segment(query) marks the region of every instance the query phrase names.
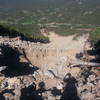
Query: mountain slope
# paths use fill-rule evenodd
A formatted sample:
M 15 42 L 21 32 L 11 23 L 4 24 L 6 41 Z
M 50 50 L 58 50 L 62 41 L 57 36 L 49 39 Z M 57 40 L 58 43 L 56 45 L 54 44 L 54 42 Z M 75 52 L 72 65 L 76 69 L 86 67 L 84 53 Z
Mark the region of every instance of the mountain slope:
M 28 16 L 35 15 L 31 17 L 34 19 L 36 19 L 40 20 L 41 19 L 47 19 L 42 21 L 49 22 L 61 22 L 74 23 L 91 24 L 100 24 L 100 5 L 100 0 L 9 0 L 0 0 L 0 10 L 1 14 L 0 15 L 0 19 L 2 19 L 4 15 L 7 19 L 8 16 L 15 18 L 14 16 L 20 16 L 22 14 L 22 18 L 23 16 L 27 16 L 23 14 L 23 13 L 19 14 L 19 12 L 27 11 L 31 14 Z

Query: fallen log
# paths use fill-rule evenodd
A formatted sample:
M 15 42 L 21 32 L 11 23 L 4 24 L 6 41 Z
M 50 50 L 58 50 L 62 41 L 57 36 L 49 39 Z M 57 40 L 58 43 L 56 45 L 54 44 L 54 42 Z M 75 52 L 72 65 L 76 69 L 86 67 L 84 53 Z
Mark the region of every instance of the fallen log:
M 68 63 L 75 65 L 87 66 L 100 67 L 100 63 L 88 62 L 83 61 L 79 60 L 75 61 L 72 60 Z

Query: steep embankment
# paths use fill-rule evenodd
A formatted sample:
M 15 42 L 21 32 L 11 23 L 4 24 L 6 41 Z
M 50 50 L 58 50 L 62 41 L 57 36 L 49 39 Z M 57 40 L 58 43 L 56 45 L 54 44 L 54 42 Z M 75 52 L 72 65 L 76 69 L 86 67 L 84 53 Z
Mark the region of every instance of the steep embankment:
M 48 44 L 40 44 L 32 46 L 26 47 L 24 50 L 26 54 L 26 56 L 29 58 L 33 65 L 34 65 L 38 66 L 42 68 L 48 68 L 54 66 L 61 61 L 67 60 L 67 56 L 68 57 L 71 59 L 75 60 L 76 58 L 75 59 L 76 54 L 84 51 L 84 47 L 86 40 L 87 42 L 88 36 L 88 35 L 83 36 L 78 38 L 77 40 L 73 40 L 74 36 L 73 35 L 71 36 L 67 36 L 65 37 L 56 35 L 54 32 L 50 32 L 49 39 L 50 37 L 50 43 Z M 89 49 L 89 44 L 88 47 Z
M 73 99 L 77 98 L 81 98 L 81 100 L 90 100 L 88 99 L 94 100 L 100 96 L 99 90 L 100 88 L 100 79 L 96 69 L 90 67 L 84 66 L 77 66 L 71 67 L 71 65 L 68 60 L 76 60 L 75 56 L 77 55 L 75 54 L 84 51 L 84 46 L 88 38 L 88 34 L 80 37 L 76 39 L 78 40 L 73 40 L 73 36 L 63 37 L 59 36 L 52 32 L 51 31 L 49 37 L 51 42 L 48 44 L 35 43 L 31 42 L 23 41 L 18 38 L 12 38 L 12 39 L 0 37 L 0 44 L 9 45 L 11 46 L 10 50 L 14 52 L 15 55 L 16 53 L 16 48 L 21 54 L 22 55 L 18 55 L 17 61 L 17 65 L 19 65 L 20 71 L 15 70 L 15 74 L 14 72 L 11 77 L 7 76 L 9 74 L 2 72 L 6 76 L 1 76 L 0 79 L 0 93 L 2 97 L 8 98 L 16 100 L 26 100 L 30 98 L 35 100 L 61 100 L 61 97 L 65 99 L 69 98 L 66 96 L 71 95 L 72 100 Z M 12 62 L 17 60 L 11 55 L 10 54 L 5 56 L 8 58 L 9 57 L 8 61 Z M 89 44 L 85 46 L 89 49 Z M 11 90 L 11 93 L 6 92 Z M 11 60 L 10 61 L 10 57 L 13 57 Z M 37 70 L 34 66 L 38 67 Z M 11 74 L 11 71 L 8 73 Z M 14 48 L 15 50 L 12 49 Z M 68 91 L 70 90 L 71 92 Z
M 60 77 L 64 77 L 66 73 L 66 72 L 70 71 L 70 68 L 67 69 L 66 67 L 68 64 L 68 60 L 76 60 L 76 54 L 82 52 L 84 52 L 84 46 L 88 38 L 88 35 L 85 35 L 81 37 L 77 38 L 77 40 L 73 40 L 74 36 L 73 35 L 71 36 L 67 36 L 65 37 L 56 35 L 54 32 L 50 32 L 50 35 L 47 36 L 49 37 L 51 42 L 47 44 L 35 43 L 28 42 L 19 40 L 19 38 L 12 39 L 12 41 L 10 38 L 10 40 L 6 38 L 4 39 L 3 40 L 1 36 L 1 41 L 2 43 L 12 45 L 12 47 L 16 47 L 22 52 L 24 56 L 21 56 L 20 59 L 22 62 L 26 61 L 26 59 L 34 66 L 36 66 L 43 70 L 41 71 L 51 70 L 55 70 L 57 75 L 58 73 Z M 75 69 L 74 73 L 72 74 L 74 75 L 80 71 L 79 69 Z M 87 48 L 89 48 L 89 44 L 88 43 Z

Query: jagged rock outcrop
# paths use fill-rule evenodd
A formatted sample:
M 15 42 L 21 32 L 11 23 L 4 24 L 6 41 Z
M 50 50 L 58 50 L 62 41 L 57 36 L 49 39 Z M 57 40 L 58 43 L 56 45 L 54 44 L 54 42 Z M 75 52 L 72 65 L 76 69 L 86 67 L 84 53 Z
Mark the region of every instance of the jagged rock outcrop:
M 23 66 L 21 70 L 24 70 L 20 72 L 20 69 L 16 74 L 14 73 L 8 77 L 5 72 L 1 77 L 0 75 L 0 98 L 2 98 L 2 100 L 8 100 L 6 99 L 13 100 L 27 100 L 27 98 L 31 100 L 62 100 L 60 99 L 64 97 L 64 100 L 68 99 L 68 98 L 76 100 L 95 100 L 100 97 L 100 76 L 99 71 L 97 71 L 94 67 L 80 66 L 72 66 L 70 63 L 68 54 L 70 51 L 59 49 L 48 47 L 48 44 L 34 43 L 23 41 L 15 39 L 10 40 L 6 38 L 2 38 L 1 36 L 1 44 L 8 45 L 10 45 L 12 49 L 17 49 L 21 54 L 20 56 L 19 54 L 18 64 L 21 66 L 19 67 Z M 74 99 L 77 98 L 79 99 Z M 71 94 L 71 98 L 70 96 Z

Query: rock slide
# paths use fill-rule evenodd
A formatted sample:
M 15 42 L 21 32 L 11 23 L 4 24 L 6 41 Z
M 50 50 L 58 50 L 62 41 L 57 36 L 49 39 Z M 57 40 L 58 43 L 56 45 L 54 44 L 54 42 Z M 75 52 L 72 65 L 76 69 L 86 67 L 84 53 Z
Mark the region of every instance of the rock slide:
M 2 71 L 1 73 L 0 80 L 0 98 L 4 98 L 1 100 L 7 100 L 7 98 L 10 100 L 27 100 L 27 98 L 30 98 L 30 100 L 36 99 L 37 100 L 84 100 L 97 100 L 100 96 L 100 77 L 97 70 L 93 67 L 85 65 L 84 64 L 84 68 L 81 64 L 80 68 L 76 63 L 76 66 L 71 67 L 70 61 L 76 61 L 76 54 L 84 51 L 84 45 L 88 38 L 88 35 L 84 35 L 74 40 L 73 39 L 74 36 L 69 36 L 65 37 L 56 35 L 54 32 L 49 32 L 51 33 L 47 36 L 49 37 L 51 42 L 47 44 L 36 43 L 25 41 L 23 41 L 18 38 L 14 38 L 10 39 L 6 37 L 5 38 L 1 37 L 0 38 L 0 44 L 5 45 L 10 45 L 13 49 L 18 50 L 21 54 L 19 57 L 19 62 L 21 67 L 22 64 L 25 68 L 20 74 L 13 76 L 8 76 L 2 75 Z M 87 48 L 91 50 L 88 43 Z M 37 67 L 38 69 L 35 68 Z

